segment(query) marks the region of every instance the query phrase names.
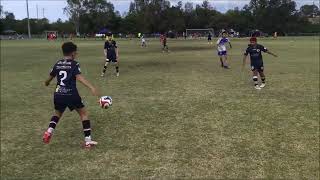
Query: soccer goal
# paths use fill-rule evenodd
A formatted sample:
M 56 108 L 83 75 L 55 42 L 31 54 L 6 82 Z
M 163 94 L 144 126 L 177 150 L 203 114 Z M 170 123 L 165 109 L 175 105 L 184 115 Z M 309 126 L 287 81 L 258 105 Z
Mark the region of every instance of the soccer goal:
M 186 33 L 185 31 L 186 37 L 191 38 L 207 38 L 209 33 L 210 34 L 211 34 L 213 38 L 215 36 L 214 31 L 214 29 L 213 28 L 209 28 L 207 29 L 186 29 Z

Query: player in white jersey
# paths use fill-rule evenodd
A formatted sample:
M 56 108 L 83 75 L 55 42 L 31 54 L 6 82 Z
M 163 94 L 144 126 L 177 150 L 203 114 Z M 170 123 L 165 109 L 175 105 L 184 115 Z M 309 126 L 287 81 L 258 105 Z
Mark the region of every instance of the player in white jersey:
M 145 36 L 141 36 L 141 45 L 142 47 L 146 47 L 146 41 L 144 37 Z
M 216 42 L 217 46 L 218 56 L 220 57 L 221 67 L 226 68 L 224 69 L 229 69 L 229 67 L 227 61 L 227 52 L 226 43 L 229 43 L 231 49 L 232 47 L 232 46 L 228 38 L 227 37 L 227 32 L 223 31 L 225 32 L 222 32 L 222 37 L 218 39 L 217 44 Z

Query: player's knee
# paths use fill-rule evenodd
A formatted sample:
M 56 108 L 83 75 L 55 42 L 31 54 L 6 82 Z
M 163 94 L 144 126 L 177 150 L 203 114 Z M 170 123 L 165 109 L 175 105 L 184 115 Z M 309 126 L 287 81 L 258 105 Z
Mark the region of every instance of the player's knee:
M 58 116 L 56 117 L 60 118 L 62 117 L 63 112 L 58 111 L 56 110 L 54 114 L 54 116 Z
M 258 76 L 253 76 L 253 81 L 258 81 Z

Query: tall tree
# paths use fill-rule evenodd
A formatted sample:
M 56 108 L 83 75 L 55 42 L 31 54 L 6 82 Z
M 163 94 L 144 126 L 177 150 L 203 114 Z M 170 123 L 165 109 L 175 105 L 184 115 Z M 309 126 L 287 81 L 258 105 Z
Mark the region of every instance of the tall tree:
M 67 0 L 67 7 L 64 8 L 64 12 L 69 16 L 71 21 L 73 22 L 75 26 L 75 30 L 77 34 L 80 33 L 80 18 L 81 14 L 85 13 L 85 11 L 84 4 L 88 2 L 88 0 Z
M 312 17 L 318 15 L 320 15 L 320 12 L 318 6 L 314 5 L 303 5 L 300 9 L 300 11 L 303 16 Z

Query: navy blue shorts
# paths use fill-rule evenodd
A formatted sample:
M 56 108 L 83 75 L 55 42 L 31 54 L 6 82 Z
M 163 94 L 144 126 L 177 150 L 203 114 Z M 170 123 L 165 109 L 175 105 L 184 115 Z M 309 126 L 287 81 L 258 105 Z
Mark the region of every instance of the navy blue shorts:
M 70 111 L 73 111 L 75 109 L 79 109 L 85 107 L 80 96 L 78 95 L 54 95 L 54 104 L 55 110 L 57 110 L 62 113 L 64 112 L 67 107 L 68 107 Z
M 110 60 L 107 62 L 113 62 L 113 63 L 117 62 L 117 60 L 115 56 L 110 56 L 106 58 Z
M 251 69 L 252 71 L 256 71 L 257 70 L 259 72 L 263 72 L 264 71 L 264 67 L 263 64 L 251 64 Z
M 218 51 L 218 56 L 226 56 L 227 55 L 227 51 Z

